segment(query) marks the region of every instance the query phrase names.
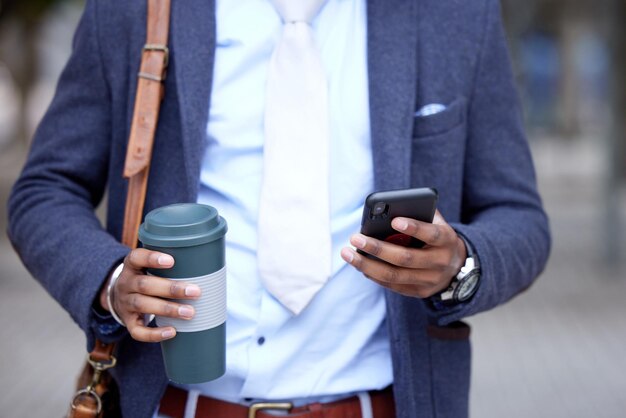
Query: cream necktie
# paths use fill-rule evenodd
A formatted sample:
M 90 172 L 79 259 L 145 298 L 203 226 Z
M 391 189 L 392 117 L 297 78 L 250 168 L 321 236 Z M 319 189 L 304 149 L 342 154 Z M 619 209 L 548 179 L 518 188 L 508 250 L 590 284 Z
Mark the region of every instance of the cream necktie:
M 282 35 L 271 58 L 268 75 L 265 118 L 264 166 L 258 220 L 258 265 L 262 281 L 267 290 L 295 315 L 299 314 L 328 280 L 331 273 L 331 244 L 329 190 L 329 126 L 327 82 L 319 51 L 309 23 L 319 11 L 326 0 L 272 0 L 284 23 Z

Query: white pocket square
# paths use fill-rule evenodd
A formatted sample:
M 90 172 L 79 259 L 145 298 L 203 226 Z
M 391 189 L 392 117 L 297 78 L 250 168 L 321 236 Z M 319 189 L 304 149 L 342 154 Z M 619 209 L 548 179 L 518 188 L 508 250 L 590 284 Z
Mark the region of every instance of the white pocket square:
M 423 117 L 433 115 L 441 112 L 445 110 L 446 106 L 442 104 L 436 103 L 432 103 L 434 104 L 429 104 L 424 106 L 415 113 L 416 118 L 417 117 Z

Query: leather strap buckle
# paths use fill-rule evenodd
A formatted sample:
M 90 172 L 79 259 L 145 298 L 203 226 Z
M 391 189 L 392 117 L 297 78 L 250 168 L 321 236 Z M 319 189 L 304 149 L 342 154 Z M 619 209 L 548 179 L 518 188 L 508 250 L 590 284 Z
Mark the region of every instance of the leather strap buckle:
M 161 73 L 160 75 L 153 74 L 148 72 L 142 71 L 138 72 L 138 77 L 149 80 L 157 82 L 161 82 L 165 80 L 167 69 L 169 62 L 169 50 L 166 45 L 160 44 L 146 43 L 141 51 L 145 52 L 163 52 L 163 61 Z
M 167 46 L 162 44 L 156 44 L 146 43 L 143 48 L 143 52 L 154 51 L 159 51 L 164 53 L 164 59 L 163 64 L 164 68 L 167 68 L 169 63 L 169 50 Z
M 251 405 L 248 410 L 248 418 L 256 418 L 257 411 L 264 410 L 283 410 L 288 411 L 293 408 L 293 404 L 289 402 L 277 403 L 267 402 L 262 403 L 256 403 Z

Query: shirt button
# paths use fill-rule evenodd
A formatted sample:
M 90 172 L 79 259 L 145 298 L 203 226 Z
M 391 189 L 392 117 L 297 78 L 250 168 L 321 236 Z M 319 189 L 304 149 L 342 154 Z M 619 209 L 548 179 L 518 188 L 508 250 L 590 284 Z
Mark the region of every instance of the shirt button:
M 259 337 L 257 341 L 258 345 L 263 345 L 265 341 L 265 337 Z

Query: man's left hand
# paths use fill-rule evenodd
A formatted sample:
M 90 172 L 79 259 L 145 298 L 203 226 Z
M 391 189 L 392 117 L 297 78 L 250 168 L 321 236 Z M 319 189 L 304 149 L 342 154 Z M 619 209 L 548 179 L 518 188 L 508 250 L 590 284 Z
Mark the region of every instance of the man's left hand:
M 378 258 L 378 260 L 371 259 L 358 253 L 351 248 L 345 247 L 341 250 L 341 255 L 344 260 L 363 273 L 366 277 L 379 284 L 403 295 L 422 298 L 427 298 L 447 288 L 455 275 L 459 272 L 465 261 L 467 254 L 464 242 L 437 210 L 432 224 L 413 219 L 400 217 L 393 219 L 391 226 L 399 232 L 423 241 L 426 245 L 422 248 L 409 248 L 382 241 L 360 234 L 353 235 L 350 241 L 355 247 Z

